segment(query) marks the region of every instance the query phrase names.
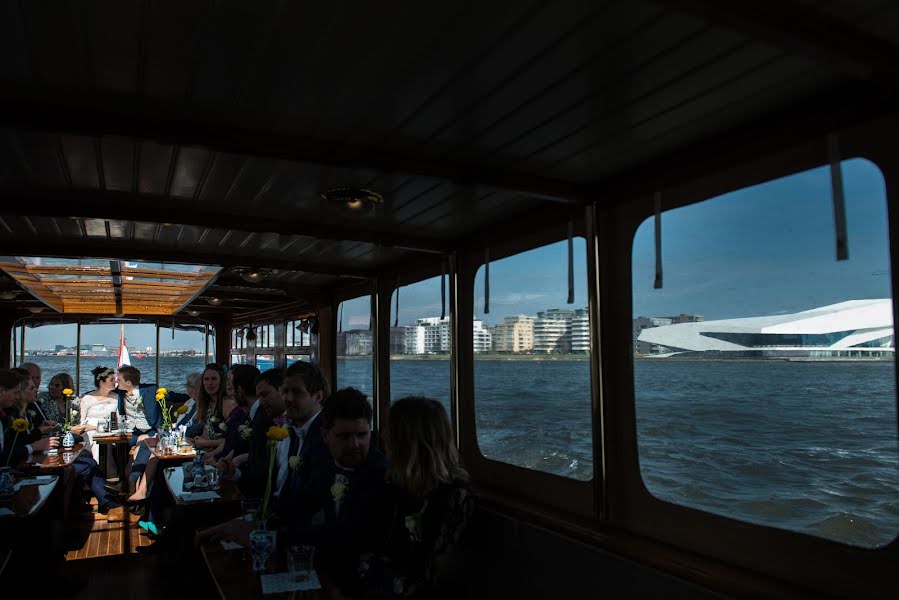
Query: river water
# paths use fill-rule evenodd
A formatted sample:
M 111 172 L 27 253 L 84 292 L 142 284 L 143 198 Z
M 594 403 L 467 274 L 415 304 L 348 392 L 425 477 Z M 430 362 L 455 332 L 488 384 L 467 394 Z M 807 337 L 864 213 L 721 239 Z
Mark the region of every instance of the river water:
M 648 491 L 661 499 L 751 522 L 799 531 L 869 548 L 891 542 L 899 532 L 899 454 L 893 362 L 682 361 L 640 360 L 635 362 L 636 417 L 640 471 Z M 586 361 L 550 360 L 477 360 L 475 364 L 477 437 L 481 451 L 486 457 L 583 480 L 593 477 L 589 366 Z M 449 403 L 449 366 L 446 360 L 391 360 L 393 398 L 411 394 L 428 395 Z M 186 374 L 203 368 L 203 358 L 162 357 L 161 382 L 170 389 L 182 391 Z M 372 394 L 371 362 L 367 360 L 338 360 L 338 385 L 352 385 Z M 75 370 L 73 357 L 39 357 L 35 360 L 44 367 L 44 386 L 53 372 Z M 155 358 L 133 359 L 146 382 L 155 382 Z M 81 391 L 92 390 L 89 369 L 103 360 L 82 359 Z

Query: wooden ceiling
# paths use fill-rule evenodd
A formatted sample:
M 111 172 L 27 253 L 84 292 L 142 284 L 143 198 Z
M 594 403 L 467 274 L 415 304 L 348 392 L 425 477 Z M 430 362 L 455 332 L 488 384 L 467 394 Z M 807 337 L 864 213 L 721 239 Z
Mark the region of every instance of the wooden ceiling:
M 187 262 L 224 266 L 221 282 L 245 312 L 312 299 L 317 292 L 350 285 L 410 261 L 441 260 L 441 254 L 486 232 L 514 236 L 506 224 L 527 216 L 564 218 L 584 203 L 607 200 L 623 190 L 640 191 L 714 164 L 752 139 L 782 136 L 785 123 L 798 135 L 816 136 L 847 120 L 895 108 L 899 5 L 891 0 L 718 2 L 714 0 L 625 1 L 621 0 L 372 2 L 102 1 L 56 4 L 7 0 L 0 9 L 0 254 Z M 374 215 L 352 219 L 321 200 L 321 192 L 343 186 L 363 186 L 384 195 L 384 204 Z M 262 284 L 247 285 L 236 275 L 243 266 L 268 269 L 272 275 Z M 200 299 L 192 306 L 218 311 Z

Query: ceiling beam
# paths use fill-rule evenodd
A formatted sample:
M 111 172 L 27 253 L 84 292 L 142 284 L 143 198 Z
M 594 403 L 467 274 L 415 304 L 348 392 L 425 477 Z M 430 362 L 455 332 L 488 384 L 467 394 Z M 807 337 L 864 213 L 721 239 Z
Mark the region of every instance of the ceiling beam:
M 895 89 L 899 78 L 899 47 L 866 32 L 844 21 L 795 0 L 731 0 L 724 2 L 720 0 L 653 0 L 656 3 L 738 32 L 758 41 L 767 41 L 791 54 L 802 56 L 857 79 L 877 81 Z
M 139 260 L 185 264 L 217 265 L 224 267 L 242 267 L 262 269 L 266 268 L 322 274 L 360 279 L 367 279 L 375 276 L 376 272 L 337 265 L 301 262 L 275 257 L 246 256 L 226 254 L 206 254 L 193 252 L 182 248 L 167 248 L 159 246 L 140 245 L 102 240 L 83 240 L 53 241 L 38 239 L 10 239 L 8 236 L 0 239 L 0 255 L 56 257 L 71 257 Z
M 294 215 L 268 215 L 253 205 L 242 204 L 251 211 L 245 213 L 225 212 L 221 202 L 212 202 L 199 206 L 186 203 L 183 198 L 103 190 L 60 190 L 46 191 L 24 190 L 4 190 L 0 195 L 0 214 L 7 216 L 30 217 L 71 217 L 173 224 L 237 231 L 247 233 L 272 233 L 302 236 L 323 240 L 358 242 L 422 252 L 440 253 L 449 251 L 448 245 L 436 239 L 359 229 L 371 224 L 366 221 L 354 228 L 316 223 L 315 219 L 299 219 Z
M 69 92 L 64 101 L 47 102 L 47 90 L 27 90 L 18 82 L 8 81 L 0 84 L 3 90 L 18 90 L 18 98 L 7 94 L 0 100 L 0 126 L 12 129 L 74 134 L 95 137 L 110 135 L 143 140 L 152 140 L 166 145 L 200 147 L 215 151 L 351 169 L 415 175 L 450 181 L 461 186 L 484 186 L 512 191 L 563 202 L 589 200 L 589 190 L 583 186 L 565 181 L 492 169 L 481 165 L 426 158 L 419 153 L 396 154 L 378 146 L 353 146 L 323 139 L 236 127 L 227 123 L 203 121 L 208 115 L 201 113 L 191 114 L 170 106 L 161 106 L 158 100 L 146 101 L 131 96 L 110 94 L 99 97 L 79 97 Z

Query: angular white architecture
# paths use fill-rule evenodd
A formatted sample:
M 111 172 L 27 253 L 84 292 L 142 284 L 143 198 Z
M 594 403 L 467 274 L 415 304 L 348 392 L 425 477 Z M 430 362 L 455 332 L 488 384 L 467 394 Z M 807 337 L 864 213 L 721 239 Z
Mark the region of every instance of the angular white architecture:
M 849 358 L 877 358 L 894 356 L 892 299 L 872 299 L 868 300 L 852 300 L 792 314 L 675 324 L 643 329 L 639 334 L 638 341 L 645 342 L 671 356 L 702 356 L 775 358 L 780 357 Z

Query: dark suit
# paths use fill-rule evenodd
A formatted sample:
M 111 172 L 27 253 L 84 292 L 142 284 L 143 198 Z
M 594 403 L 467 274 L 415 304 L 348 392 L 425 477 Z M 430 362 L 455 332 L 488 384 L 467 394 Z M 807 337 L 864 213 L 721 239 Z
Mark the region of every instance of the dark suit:
M 248 497 L 261 497 L 264 493 L 268 475 L 269 457 L 266 434 L 268 430 L 273 424 L 272 418 L 259 405 L 251 421 L 252 431 L 248 453 L 248 459 L 241 468 L 241 475 L 239 486 L 242 493 Z
M 288 468 L 287 477 L 284 483 L 277 505 L 277 512 L 284 514 L 289 514 L 294 510 L 293 505 L 298 501 L 308 478 L 306 466 L 315 463 L 318 456 L 328 454 L 327 448 L 324 443 L 321 436 L 320 416 L 313 420 L 303 440 L 299 454 L 303 467 L 295 471 Z M 295 448 L 298 442 L 295 432 L 290 428 L 291 438 L 291 450 L 288 456 L 296 456 Z
M 133 433 L 132 439 L 129 445 L 133 446 L 136 442 L 137 437 L 142 433 L 156 433 L 163 423 L 161 407 L 155 398 L 158 387 L 153 384 L 144 386 L 140 387 L 138 392 L 143 400 L 143 411 L 150 428 L 147 432 L 142 432 L 135 429 Z M 125 414 L 125 391 L 117 389 L 118 399 L 118 413 L 121 415 Z
M 2 453 L 0 453 L 0 466 L 4 466 L 8 464 L 11 466 L 16 466 L 28 457 L 28 451 L 26 447 L 28 434 L 25 432 L 20 433 L 17 438 L 11 426 L 15 417 L 6 412 L 0 418 L 0 435 L 4 436 Z

